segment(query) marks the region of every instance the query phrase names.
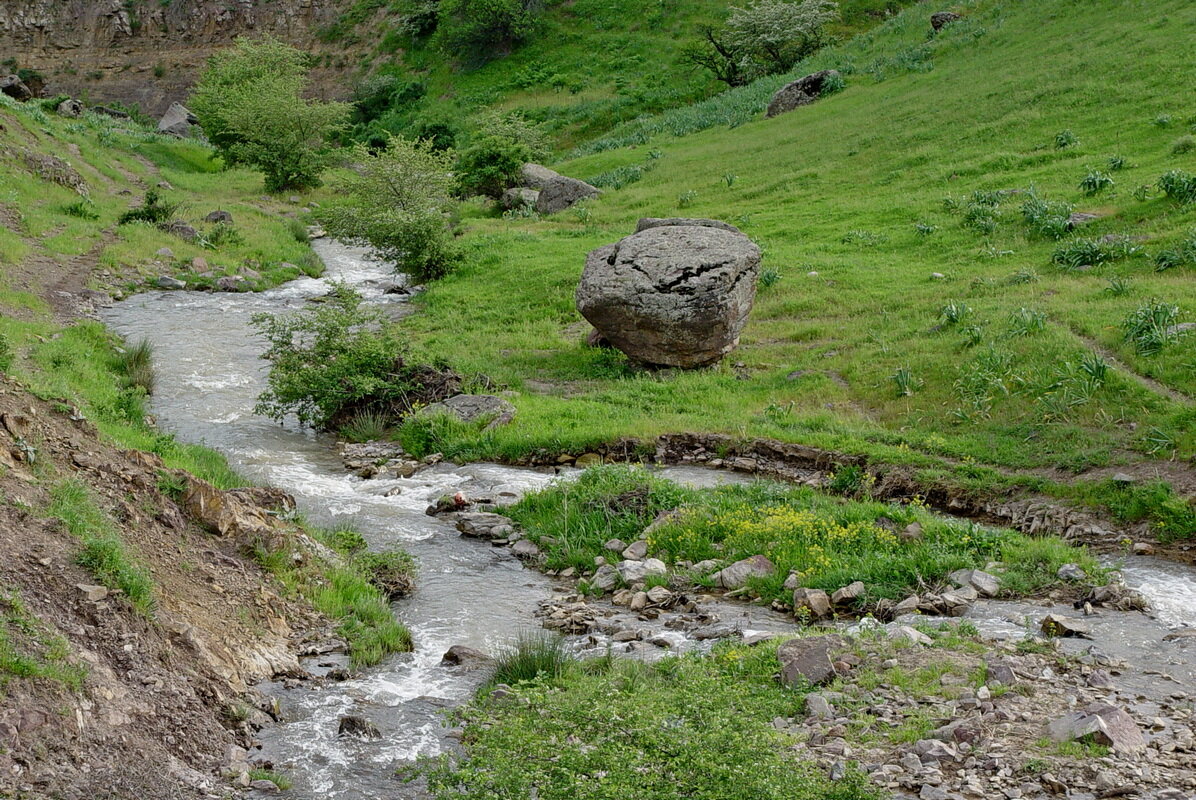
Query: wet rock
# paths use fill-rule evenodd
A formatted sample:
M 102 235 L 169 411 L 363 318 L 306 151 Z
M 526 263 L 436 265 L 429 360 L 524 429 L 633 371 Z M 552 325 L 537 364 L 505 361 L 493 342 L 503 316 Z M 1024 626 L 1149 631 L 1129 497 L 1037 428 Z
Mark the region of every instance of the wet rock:
M 616 565 L 615 569 L 624 582 L 631 584 L 641 581 L 651 575 L 667 575 L 667 567 L 662 561 L 652 558 L 641 561 L 623 560 Z
M 1132 546 L 1132 552 L 1136 555 L 1154 555 L 1154 548 L 1152 544 L 1145 542 L 1134 542 Z
M 455 666 L 467 666 L 473 668 L 477 668 L 491 662 L 490 657 L 480 650 L 464 645 L 457 644 L 450 647 L 444 654 L 441 660 L 441 664 Z
M 774 574 L 776 569 L 772 562 L 763 555 L 755 555 L 736 562 L 722 569 L 713 576 L 717 584 L 724 589 L 737 589 L 745 586 L 750 578 L 759 578 L 768 577 Z
M 1078 620 L 1057 614 L 1047 614 L 1041 624 L 1041 631 L 1048 636 L 1057 637 L 1079 637 L 1090 638 L 1090 628 Z
M 464 536 L 488 540 L 505 539 L 509 538 L 516 530 L 514 522 L 505 516 L 488 512 L 462 512 L 457 515 L 455 524 L 458 531 Z
M 541 553 L 540 548 L 528 539 L 520 539 L 511 546 L 511 551 L 514 556 L 521 559 L 534 559 L 539 557 Z
M 376 725 L 363 717 L 352 715 L 340 717 L 338 728 L 338 736 L 348 736 L 364 740 L 377 740 L 382 738 L 381 732 Z
M 846 648 L 845 639 L 836 635 L 789 639 L 778 648 L 777 657 L 780 664 L 780 681 L 787 686 L 819 685 L 833 679 L 836 674 L 833 665 L 834 661 L 832 657 Z
M 947 578 L 958 587 L 971 587 L 980 595 L 986 597 L 995 597 L 1000 592 L 1000 579 L 989 573 L 975 569 L 965 569 L 952 572 Z
M 172 290 L 181 290 L 186 288 L 186 282 L 170 276 L 163 275 L 156 279 L 155 284 L 158 288 Z
M 240 276 L 223 276 L 216 280 L 216 287 L 219 291 L 230 292 L 240 291 L 245 283 L 245 279 Z
M 831 600 L 825 591 L 806 588 L 796 588 L 793 594 L 793 605 L 795 614 L 808 613 L 813 619 L 822 619 L 830 616 L 832 612 Z
M 1108 672 L 1102 669 L 1096 669 L 1087 675 L 1085 681 L 1089 687 L 1101 689 L 1114 689 L 1114 684 L 1111 677 Z
M 650 603 L 657 606 L 665 606 L 671 603 L 675 597 L 674 593 L 666 587 L 660 586 L 654 586 L 646 592 L 647 598 Z
M 1073 740 L 1088 736 L 1119 753 L 1134 753 L 1146 747 L 1146 741 L 1136 722 L 1124 710 L 1106 703 L 1097 702 L 1091 704 L 1081 711 L 1073 712 L 1050 723 L 1048 727 L 1048 734 L 1055 741 L 1060 742 Z
M 960 617 L 965 614 L 971 603 L 975 598 L 976 592 L 968 587 L 972 596 L 970 597 L 962 590 L 944 592 L 940 597 L 943 611 L 947 616 L 956 617 Z
M 648 593 L 640 591 L 633 594 L 628 604 L 631 611 L 641 611 L 648 606 Z
M 591 586 L 604 591 L 609 591 L 617 585 L 619 580 L 619 572 L 613 566 L 604 564 L 597 569 L 589 582 Z
M 486 430 L 507 424 L 513 419 L 516 413 L 515 407 L 506 399 L 492 395 L 474 395 L 460 394 L 443 401 L 427 405 L 416 414 L 420 417 L 430 417 L 440 415 L 450 415 L 466 423 L 487 421 Z

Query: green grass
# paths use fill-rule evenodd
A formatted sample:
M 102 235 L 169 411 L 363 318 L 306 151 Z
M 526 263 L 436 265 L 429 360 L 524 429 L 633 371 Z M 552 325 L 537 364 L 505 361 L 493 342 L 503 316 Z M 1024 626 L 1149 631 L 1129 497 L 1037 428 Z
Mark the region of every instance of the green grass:
M 497 655 L 490 684 L 504 684 L 513 685 L 539 678 L 552 681 L 562 678 L 575 664 L 562 637 L 546 631 L 527 631 L 519 635 L 513 643 Z
M 751 586 L 763 599 L 790 602 L 793 595 L 782 586 L 790 571 L 798 572 L 802 586 L 831 592 L 858 579 L 868 587 L 861 608 L 882 598 L 899 599 L 930 586 L 945 585 L 947 574 L 958 569 L 983 567 L 992 560 L 1005 563 L 1001 575 L 1004 591 L 1017 596 L 1036 594 L 1057 583 L 1055 573 L 1063 563 L 1078 562 L 1095 582 L 1106 574 L 1090 554 L 1054 537 L 1032 538 L 1022 534 L 934 516 L 923 507 L 843 499 L 786 484 L 762 482 L 703 491 L 689 490 L 635 467 L 613 465 L 590 468 L 575 481 L 562 482 L 526 497 L 507 511 L 543 550 L 548 568 L 573 567 L 583 574 L 593 572 L 594 557 L 607 554 L 602 545 L 613 537 L 632 543 L 661 512 L 677 509 L 678 514 L 648 535 L 649 554 L 671 564 L 714 559 L 724 563 L 763 554 L 778 568 L 773 578 L 753 579 Z M 921 537 L 908 542 L 898 534 L 914 522 L 922 527 Z
M 30 613 L 15 593 L 0 591 L 0 697 L 13 679 L 42 680 L 56 682 L 76 691 L 80 690 L 87 672 L 84 668 L 70 663 L 68 644 L 63 637 L 47 629 L 43 623 Z
M 151 618 L 156 604 L 154 595 L 155 587 L 149 572 L 127 549 L 121 539 L 116 525 L 107 512 L 100 507 L 86 486 L 76 480 L 66 480 L 56 485 L 51 491 L 51 503 L 46 510 L 49 515 L 61 520 L 69 532 L 82 542 L 83 548 L 77 557 L 77 563 L 92 574 L 101 585 L 123 593 L 140 613 Z
M 517 685 L 518 699 L 489 699 L 484 695 L 460 715 L 468 723 L 464 740 L 468 759 L 455 763 L 448 758 L 425 766 L 432 791 L 440 798 L 528 797 L 534 792 L 544 800 L 619 800 L 630 797 L 659 800 L 683 797 L 707 800 L 868 800 L 882 796 L 862 775 L 853 770 L 844 781 L 830 782 L 822 770 L 792 754 L 795 737 L 772 728 L 775 717 L 801 717 L 806 693 L 785 688 L 775 681 L 777 642 L 751 647 L 720 645 L 711 657 L 689 656 L 667 659 L 652 665 L 621 659 L 601 659 L 576 665 L 560 675 Z
M 272 770 L 261 768 L 254 768 L 249 771 L 249 777 L 251 781 L 265 780 L 273 783 L 282 791 L 287 791 L 293 787 L 293 781 L 287 775 L 276 770 Z
M 1191 266 L 1154 271 L 1158 248 L 1172 247 L 1196 224 L 1196 208 L 1150 187 L 1179 163 L 1166 147 L 1175 135 L 1151 123 L 1161 113 L 1180 113 L 1164 75 L 1174 68 L 1170 46 L 1191 27 L 1193 10 L 1178 0 L 1164 0 L 1147 25 L 1126 0 L 1099 0 L 1088 15 L 1076 16 L 1062 0 L 1010 3 L 980 0 L 963 5 L 967 17 L 928 41 L 924 7 L 913 8 L 861 37 L 813 57 L 802 69 L 834 65 L 849 72 L 845 91 L 772 121 L 759 118 L 776 79 L 644 122 L 625 144 L 554 165 L 568 175 L 593 176 L 645 161 L 645 143 L 660 154 L 651 172 L 586 204 L 586 211 L 541 219 L 467 217 L 471 262 L 418 297 L 421 312 L 402 323 L 417 349 L 466 373 L 481 373 L 519 393 L 515 423 L 494 431 L 463 431 L 440 442 L 445 454 L 466 458 L 515 458 L 537 451 L 581 453 L 606 441 L 690 430 L 779 438 L 939 472 L 957 486 L 1026 482 L 1061 496 L 1099 494 L 1101 488 L 1063 489 L 1032 474 L 1052 469 L 1057 476 L 1144 461 L 1196 457 L 1196 410 L 1180 396 L 1196 397 L 1190 335 L 1144 353 L 1123 337 L 1122 321 L 1151 297 L 1179 307 L 1179 322 L 1196 313 Z M 639 371 L 614 352 L 585 347 L 586 326 L 574 309 L 574 293 L 587 251 L 632 232 L 637 217 L 680 214 L 731 220 L 764 248 L 764 266 L 788 277 L 760 293 L 739 348 L 717 368 L 679 374 Z M 1039 210 L 1028 224 L 1021 208 L 1031 187 L 1041 198 L 1103 215 L 1058 239 L 1043 234 Z M 1124 161 L 1114 188 L 1088 199 L 1076 183 L 1086 170 L 1115 154 Z M 1086 241 L 1098 242 L 1098 264 L 1085 271 L 1052 262 L 1056 250 L 1078 251 Z M 1102 381 L 1086 380 L 1079 367 L 1100 348 L 1129 367 L 1111 366 Z M 963 325 L 944 325 L 938 312 L 953 299 L 973 310 Z M 992 216 L 988 234 L 963 224 L 973 203 Z M 1010 62 L 1035 64 L 1032 82 L 1003 68 Z M 908 369 L 911 391 L 896 391 L 891 376 Z M 1055 135 L 1071 129 L 1079 144 L 1057 149 Z M 1107 234 L 1134 236 L 1126 246 L 1099 242 Z M 1110 279 L 1129 283 L 1122 295 L 1104 291 Z M 1111 96 L 1103 75 L 1124 76 Z

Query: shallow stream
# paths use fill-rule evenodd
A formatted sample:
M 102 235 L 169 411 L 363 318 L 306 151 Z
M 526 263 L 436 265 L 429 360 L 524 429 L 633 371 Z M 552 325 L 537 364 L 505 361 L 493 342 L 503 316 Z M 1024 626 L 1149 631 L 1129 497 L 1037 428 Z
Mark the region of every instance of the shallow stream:
M 107 309 L 104 321 L 129 340 L 147 339 L 154 344 L 157 381 L 152 407 L 161 427 L 184 441 L 202 443 L 223 452 L 235 468 L 252 480 L 291 491 L 307 516 L 319 525 L 350 521 L 373 546 L 400 545 L 413 554 L 419 566 L 418 591 L 395 606 L 397 615 L 412 629 L 417 651 L 390 659 L 356 679 L 317 689 L 278 690 L 287 723 L 261 731 L 262 753 L 296 780 L 292 796 L 304 798 L 391 798 L 421 795 L 393 778 L 395 768 L 421 754 L 433 754 L 450 745 L 442 711 L 465 700 L 475 688 L 478 677 L 441 667 L 440 657 L 451 644 L 465 644 L 489 651 L 537 624 L 532 612 L 555 588 L 547 577 L 524 567 L 503 549 L 460 537 L 450 525 L 424 514 L 425 507 L 437 497 L 460 490 L 475 495 L 519 494 L 552 481 L 554 472 L 485 464 L 439 465 L 407 479 L 365 481 L 344 471 L 331 438 L 274 423 L 251 412 L 265 381 L 264 344 L 249 327 L 252 314 L 294 311 L 329 290 L 328 280 L 343 280 L 395 316 L 402 315 L 407 295 L 386 293 L 399 283 L 385 265 L 370 260 L 359 250 L 328 240 L 312 243 L 329 268 L 325 279 L 301 279 L 261 294 L 148 291 Z M 1196 581 L 1190 568 L 1136 558 L 1125 569 L 1127 580 L 1147 593 L 1157 607 L 1158 620 L 1141 622 L 1141 614 L 1102 616 L 1101 647 L 1116 641 L 1117 655 L 1148 654 L 1178 678 L 1196 682 L 1192 645 L 1181 651 L 1160 642 L 1169 627 L 1196 624 Z M 987 602 L 975 610 L 984 628 L 1016 634 L 1018 614 L 1043 612 L 1041 608 Z M 337 735 L 338 719 L 345 714 L 363 715 L 381 728 L 383 740 L 371 743 Z M 740 606 L 740 627 L 775 629 L 779 619 L 765 611 Z M 712 484 L 716 478 L 703 470 L 671 469 L 674 478 L 696 484 Z

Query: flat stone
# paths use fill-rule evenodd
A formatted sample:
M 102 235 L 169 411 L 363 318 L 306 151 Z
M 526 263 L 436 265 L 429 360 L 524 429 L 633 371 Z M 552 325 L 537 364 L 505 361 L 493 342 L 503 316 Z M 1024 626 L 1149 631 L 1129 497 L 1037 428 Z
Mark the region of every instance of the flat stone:
M 745 586 L 750 578 L 763 577 L 768 577 L 774 574 L 776 569 L 772 562 L 763 555 L 755 555 L 736 562 L 724 568 L 715 574 L 714 578 L 720 587 L 731 590 Z
M 608 540 L 604 544 L 604 549 L 621 553 L 629 546 L 627 544 L 618 538 Z
M 832 612 L 831 600 L 825 591 L 816 589 L 802 588 L 796 588 L 793 594 L 793 605 L 795 614 L 801 614 L 803 610 L 815 619 L 821 619 L 830 616 Z
M 806 709 L 808 714 L 815 717 L 823 719 L 833 719 L 835 715 L 833 707 L 827 698 L 823 695 L 819 693 L 812 693 L 806 696 Z
M 1053 740 L 1059 742 L 1073 740 L 1090 735 L 1097 743 L 1105 745 L 1120 753 L 1132 753 L 1145 749 L 1146 741 L 1138 725 L 1126 711 L 1106 703 L 1099 702 L 1091 704 L 1081 711 L 1073 712 L 1050 723 L 1048 733 Z
M 1068 563 L 1061 566 L 1057 571 L 1056 575 L 1058 579 L 1062 580 L 1077 581 L 1084 580 L 1087 576 L 1086 572 L 1076 564 L 1072 563 Z
M 98 602 L 107 598 L 109 594 L 109 590 L 104 586 L 84 584 L 78 584 L 76 588 L 83 593 L 85 600 L 92 602 Z
M 186 288 L 186 282 L 172 277 L 163 275 L 156 279 L 155 284 L 158 288 L 172 290 L 180 290 Z
M 908 625 L 892 625 L 887 626 L 889 639 L 904 640 L 917 645 L 929 645 L 933 644 L 933 640 L 927 635 Z
M 951 573 L 947 578 L 957 586 L 962 587 L 969 586 L 985 597 L 995 597 L 1000 592 L 1000 579 L 989 573 L 975 569 L 963 569 Z
M 622 552 L 623 558 L 631 560 L 641 560 L 646 557 L 648 549 L 648 545 L 646 541 L 640 540 L 633 543 L 625 548 Z
M 820 685 L 833 679 L 836 674 L 831 656 L 846 648 L 845 640 L 837 635 L 825 635 L 791 639 L 785 642 L 778 648 L 777 657 L 781 666 L 780 681 L 787 686 Z
M 491 661 L 490 657 L 480 650 L 464 645 L 457 644 L 450 647 L 444 654 L 441 660 L 441 664 L 454 666 L 467 665 L 479 665 Z
M 539 547 L 528 539 L 519 539 L 511 548 L 512 554 L 521 559 L 530 559 L 538 557 L 541 552 Z
M 866 587 L 864 583 L 860 581 L 855 581 L 837 590 L 832 594 L 831 599 L 832 603 L 836 605 L 841 605 L 851 603 L 864 595 L 866 591 Z

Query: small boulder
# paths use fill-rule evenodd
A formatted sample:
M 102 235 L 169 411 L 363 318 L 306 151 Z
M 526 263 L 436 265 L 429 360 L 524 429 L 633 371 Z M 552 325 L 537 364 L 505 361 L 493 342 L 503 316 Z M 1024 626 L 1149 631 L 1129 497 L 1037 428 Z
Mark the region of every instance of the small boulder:
M 924 645 L 928 646 L 933 644 L 933 640 L 927 635 L 908 625 L 891 625 L 887 628 L 889 638 L 900 641 L 905 641 L 917 645 Z
M 521 559 L 534 559 L 540 556 L 540 548 L 528 539 L 521 539 L 512 545 L 511 550 L 512 554 Z
M 450 415 L 463 422 L 473 422 L 488 419 L 486 429 L 491 429 L 508 423 L 515 417 L 516 409 L 507 399 L 492 395 L 476 395 L 460 394 L 437 403 L 430 404 L 419 411 L 416 416 L 425 417 L 441 415 Z
M 1000 591 L 1000 582 L 997 577 L 981 570 L 971 569 L 962 569 L 951 573 L 948 577 L 956 586 L 963 587 L 970 586 L 980 595 L 986 597 L 995 597 Z
M 831 600 L 825 591 L 816 589 L 802 588 L 796 588 L 793 594 L 793 605 L 795 614 L 800 614 L 804 611 L 815 619 L 822 619 L 830 616 L 832 612 Z
M 338 728 L 338 736 L 349 736 L 364 740 L 377 740 L 382 738 L 380 730 L 371 722 L 363 717 L 352 715 L 340 717 Z
M 79 584 L 76 588 L 80 590 L 86 600 L 90 602 L 100 602 L 108 597 L 109 591 L 106 587 L 97 585 Z
M 78 118 L 84 113 L 84 106 L 80 101 L 69 98 L 60 103 L 56 110 L 59 115 L 70 118 Z
M 490 657 L 481 651 L 465 645 L 458 644 L 450 647 L 444 654 L 441 660 L 441 665 L 456 666 L 464 666 L 475 668 L 485 665 L 491 661 Z
M 570 207 L 583 200 L 599 196 L 602 191 L 583 181 L 563 176 L 557 176 L 546 183 L 537 196 L 535 208 L 538 213 L 547 215 L 557 213 Z
M 162 230 L 178 237 L 188 242 L 195 242 L 198 238 L 198 232 L 194 227 L 183 221 L 176 220 L 159 226 Z
M 631 544 L 622 551 L 622 555 L 624 559 L 633 560 L 643 560 L 647 555 L 648 549 L 648 545 L 646 541 L 640 540 Z
M 544 166 L 532 163 L 525 163 L 521 169 L 520 175 L 522 187 L 531 190 L 541 190 L 553 179 L 561 177 L 558 173 Z
M 833 707 L 829 700 L 823 694 L 815 692 L 806 696 L 806 710 L 809 715 L 821 719 L 833 719 L 835 715 Z
M 931 14 L 930 20 L 933 30 L 939 31 L 945 26 L 962 18 L 960 14 L 953 12 L 944 11 Z
M 750 578 L 761 577 L 768 577 L 774 574 L 776 570 L 775 565 L 763 555 L 755 555 L 736 562 L 715 573 L 714 578 L 718 586 L 730 590 L 737 589 L 745 586 Z
M 777 651 L 777 657 L 781 667 L 780 681 L 787 686 L 820 685 L 833 679 L 836 674 L 832 657 L 846 648 L 844 638 L 834 635 L 791 639 L 781 644 Z
M 1048 730 L 1051 739 L 1057 742 L 1071 741 L 1087 736 L 1119 753 L 1135 753 L 1145 748 L 1146 741 L 1138 725 L 1126 711 L 1107 703 L 1097 702 L 1089 705 L 1080 711 L 1070 713 L 1050 723 Z
M 192 126 L 200 124 L 198 118 L 183 105 L 176 102 L 171 105 L 160 119 L 157 128 L 158 132 L 183 138 L 189 136 L 192 131 Z
M 223 276 L 216 280 L 216 287 L 219 291 L 230 292 L 240 291 L 245 281 L 241 276 Z
M 500 198 L 500 204 L 503 209 L 508 210 L 512 210 L 524 208 L 535 208 L 540 194 L 537 190 L 525 188 L 511 188 L 504 191 Z
M 1090 628 L 1078 620 L 1070 618 L 1057 614 L 1047 614 L 1041 624 L 1041 631 L 1048 636 L 1055 637 L 1075 637 L 1090 638 Z
M 173 259 L 174 257 L 174 252 L 170 248 L 166 247 L 162 247 L 156 251 L 155 255 L 160 258 Z
M 205 216 L 204 221 L 208 223 L 223 223 L 230 224 L 234 221 L 231 213 L 223 210 L 214 210 Z
M 155 284 L 158 288 L 172 290 L 178 290 L 185 289 L 187 284 L 183 281 L 170 276 L 163 275 L 156 279 Z
M 634 584 L 652 575 L 667 575 L 667 567 L 661 560 L 650 558 L 641 561 L 625 560 L 615 566 L 617 573 L 626 584 Z
M 620 553 L 627 549 L 628 545 L 620 539 L 615 538 L 607 541 L 604 545 L 604 549 Z
M 864 595 L 866 590 L 865 584 L 860 581 L 855 581 L 837 590 L 832 594 L 831 599 L 832 603 L 836 605 L 850 604 Z
M 1079 581 L 1083 580 L 1087 577 L 1086 573 L 1079 565 L 1072 563 L 1068 563 L 1061 566 L 1057 571 L 1056 575 L 1058 579 L 1070 581 Z
M 841 74 L 836 70 L 823 70 L 805 76 L 789 83 L 775 93 L 766 111 L 766 118 L 771 118 L 816 101 L 822 94 L 829 81 L 841 80 Z
M 191 269 L 197 273 L 201 273 L 209 269 L 209 263 L 202 257 L 196 256 L 191 261 Z

